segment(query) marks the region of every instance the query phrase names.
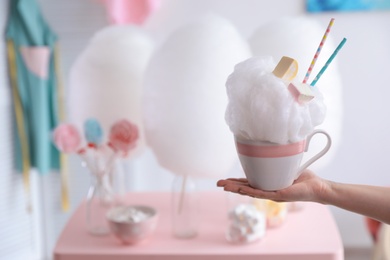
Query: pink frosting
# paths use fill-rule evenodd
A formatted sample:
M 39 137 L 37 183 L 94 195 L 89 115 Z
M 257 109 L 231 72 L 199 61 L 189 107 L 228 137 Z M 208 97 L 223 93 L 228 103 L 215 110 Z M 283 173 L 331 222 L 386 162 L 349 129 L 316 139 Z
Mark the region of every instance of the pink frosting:
M 136 125 L 125 119 L 124 119 L 115 123 L 111 128 L 109 138 L 109 145 L 116 151 L 122 152 L 124 156 L 132 149 L 135 148 L 139 135 L 138 127 Z
M 53 139 L 56 146 L 59 150 L 63 152 L 68 153 L 76 152 L 81 142 L 81 138 L 77 128 L 70 124 L 60 124 L 54 131 L 53 135 Z

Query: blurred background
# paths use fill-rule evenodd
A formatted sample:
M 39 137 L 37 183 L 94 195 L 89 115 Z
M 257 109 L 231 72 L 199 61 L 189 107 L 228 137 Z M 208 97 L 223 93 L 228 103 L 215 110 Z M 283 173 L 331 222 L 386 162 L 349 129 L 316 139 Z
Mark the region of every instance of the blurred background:
M 335 19 L 335 25 L 332 31 L 332 38 L 339 39 L 345 37 L 349 40 L 337 59 L 342 89 L 334 94 L 342 93 L 340 112 L 340 132 L 334 137 L 336 143 L 331 160 L 317 169 L 313 166 L 319 176 L 333 181 L 375 185 L 390 185 L 390 119 L 386 114 L 390 109 L 388 81 L 388 72 L 390 68 L 390 12 L 384 10 L 307 12 L 305 0 L 276 0 L 272 1 L 260 0 L 162 0 L 160 6 L 140 27 L 153 41 L 158 49 L 173 31 L 205 14 L 216 14 L 229 20 L 236 28 L 243 39 L 249 40 L 260 26 L 284 17 L 306 16 L 315 20 L 325 29 L 331 17 Z M 26 214 L 22 175 L 14 172 L 13 139 L 14 130 L 13 123 L 11 90 L 8 76 L 5 41 L 0 41 L 0 173 L 2 177 L 0 184 L 0 259 L 50 259 L 54 245 L 69 216 L 85 196 L 89 185 L 89 176 L 78 157 L 73 155 L 69 157 L 69 192 L 71 207 L 68 212 L 61 211 L 61 178 L 59 174 L 41 174 L 31 170 L 31 191 L 33 210 L 31 214 Z M 84 50 L 93 36 L 99 31 L 110 24 L 105 7 L 99 0 L 38 0 L 44 16 L 59 38 L 62 73 L 66 94 L 68 90 L 69 74 L 77 58 Z M 170 190 L 174 175 L 159 165 L 152 151 L 147 147 L 140 155 L 120 165 L 125 176 L 127 191 L 139 191 Z M 336 208 L 331 207 L 346 249 L 350 248 L 367 249 L 373 245 L 362 216 Z M 0 1 L 0 28 L 4 31 L 6 27 L 9 1 Z M 219 176 L 201 181 L 200 188 L 205 189 L 216 189 L 215 183 Z M 237 164 L 228 174 L 235 175 L 235 171 L 239 171 Z M 67 103 L 68 109 L 75 104 Z

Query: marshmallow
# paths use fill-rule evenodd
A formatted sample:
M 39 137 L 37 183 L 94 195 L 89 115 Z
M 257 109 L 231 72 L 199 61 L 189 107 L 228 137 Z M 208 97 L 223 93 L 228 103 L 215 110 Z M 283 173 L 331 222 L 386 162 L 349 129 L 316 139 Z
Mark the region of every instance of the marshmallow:
M 288 89 L 294 98 L 297 103 L 302 104 L 308 102 L 314 98 L 314 94 L 311 88 L 308 84 L 302 83 L 290 83 L 288 87 Z
M 255 241 L 261 238 L 265 235 L 266 225 L 266 221 L 265 214 L 257 210 L 255 206 L 248 204 L 240 204 L 230 211 L 229 214 L 230 225 L 227 231 L 227 240 L 234 243 L 247 243 Z
M 147 213 L 140 210 L 136 208 L 130 207 L 120 207 L 122 208 L 118 208 L 112 213 L 112 217 L 115 221 L 120 222 L 133 223 L 137 223 L 142 221 L 150 217 L 150 214 Z
M 285 56 L 283 56 L 275 68 L 272 73 L 279 78 L 284 79 L 282 80 L 290 81 L 294 79 L 297 74 L 298 70 L 298 65 L 297 61 L 289 57 Z

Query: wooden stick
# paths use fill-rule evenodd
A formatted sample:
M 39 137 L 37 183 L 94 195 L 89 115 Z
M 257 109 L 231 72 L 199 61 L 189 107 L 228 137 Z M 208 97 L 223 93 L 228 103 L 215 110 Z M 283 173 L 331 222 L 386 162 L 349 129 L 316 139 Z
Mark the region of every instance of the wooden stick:
M 179 203 L 178 214 L 181 214 L 183 207 L 185 196 L 186 188 L 187 176 L 186 174 L 183 178 L 183 180 L 181 190 L 180 198 Z

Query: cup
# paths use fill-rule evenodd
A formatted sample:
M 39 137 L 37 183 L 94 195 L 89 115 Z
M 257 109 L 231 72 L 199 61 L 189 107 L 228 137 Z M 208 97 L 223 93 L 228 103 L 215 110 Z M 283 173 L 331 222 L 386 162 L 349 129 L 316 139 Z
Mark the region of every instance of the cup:
M 269 142 L 248 140 L 241 139 L 235 136 L 235 140 L 236 148 L 242 167 L 250 185 L 255 188 L 268 191 L 273 191 L 283 189 L 291 185 L 299 177 L 303 170 L 327 153 L 331 145 L 331 138 L 329 134 L 323 130 L 315 130 L 304 139 L 298 142 L 285 144 L 278 144 Z M 323 134 L 327 140 L 325 147 L 301 166 L 301 163 L 304 153 L 308 151 L 309 145 L 312 138 L 315 134 Z

